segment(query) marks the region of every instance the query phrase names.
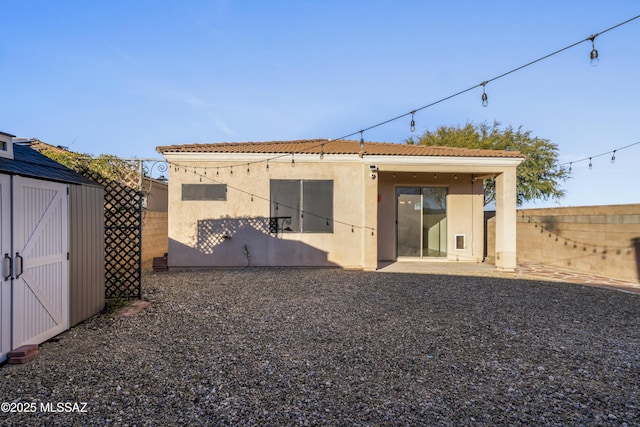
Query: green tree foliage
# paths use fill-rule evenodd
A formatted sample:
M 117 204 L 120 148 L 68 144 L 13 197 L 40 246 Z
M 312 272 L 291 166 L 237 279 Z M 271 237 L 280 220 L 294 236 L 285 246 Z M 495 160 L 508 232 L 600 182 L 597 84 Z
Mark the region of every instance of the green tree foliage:
M 432 146 L 443 146 L 464 148 L 518 151 L 526 156 L 526 160 L 517 167 L 517 202 L 520 206 L 524 201 L 545 200 L 559 200 L 565 195 L 565 191 L 560 188 L 560 182 L 564 181 L 570 177 L 567 169 L 558 165 L 558 146 L 545 139 L 533 136 L 530 131 L 523 131 L 521 126 L 515 129 L 511 126 L 502 129 L 497 121 L 492 126 L 485 123 L 477 125 L 469 123 L 462 127 L 452 127 L 442 126 L 433 132 L 428 131 L 416 139 L 412 138 L 408 139 L 405 143 Z M 485 190 L 485 205 L 495 200 L 495 179 L 484 180 Z
M 86 154 L 78 153 L 37 141 L 32 146 L 38 151 L 44 155 L 75 171 L 85 175 L 95 173 L 105 178 L 122 183 L 133 188 L 137 188 L 139 180 L 139 171 L 137 162 L 124 160 L 115 156 L 103 154 L 95 157 Z

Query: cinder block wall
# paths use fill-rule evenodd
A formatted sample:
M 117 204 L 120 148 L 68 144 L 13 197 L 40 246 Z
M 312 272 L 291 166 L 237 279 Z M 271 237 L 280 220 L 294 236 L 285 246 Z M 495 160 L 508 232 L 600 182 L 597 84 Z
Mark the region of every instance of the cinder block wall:
M 142 261 L 143 265 L 152 262 L 153 258 L 162 256 L 168 252 L 168 216 L 167 212 L 144 211 L 143 215 L 142 236 Z
M 633 281 L 640 281 L 640 204 L 616 205 L 535 209 L 518 209 L 517 236 L 517 251 L 518 263 L 532 263 L 553 266 Z M 487 220 L 487 245 L 486 262 L 492 262 L 495 251 L 495 217 Z

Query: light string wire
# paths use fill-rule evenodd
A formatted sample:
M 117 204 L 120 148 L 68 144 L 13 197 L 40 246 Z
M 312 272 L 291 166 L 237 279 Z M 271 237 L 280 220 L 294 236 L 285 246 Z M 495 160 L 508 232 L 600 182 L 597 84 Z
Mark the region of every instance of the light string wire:
M 485 88 L 488 83 L 498 80 L 556 55 L 588 41 L 593 42 L 596 37 L 636 20 L 640 15 L 637 15 L 624 21 L 592 35 L 527 63 L 512 69 L 472 86 L 408 112 L 388 119 L 338 138 L 330 139 L 294 152 L 284 153 L 264 159 L 223 166 L 214 166 L 218 172 L 221 168 L 233 171 L 233 167 L 247 166 L 247 169 L 252 165 L 271 161 L 292 156 L 292 166 L 294 161 L 293 154 L 301 154 L 314 149 L 323 147 L 331 142 L 343 140 L 358 134 L 362 136 L 365 132 L 379 127 L 411 115 L 413 120 L 416 113 L 471 91 L 479 87 Z M 201 180 L 205 178 L 212 182 L 221 183 L 234 190 L 262 200 L 271 202 L 270 199 L 230 185 L 226 183 L 212 178 L 206 175 L 206 166 L 204 175 L 196 173 L 196 167 L 192 165 L 194 174 L 199 175 Z M 359 226 L 301 210 L 297 207 L 285 206 L 300 213 L 310 215 L 340 224 L 362 229 L 370 229 L 373 235 L 375 229 L 367 226 Z M 607 154 L 616 152 L 640 143 L 639 142 L 595 156 L 591 156 L 576 162 L 584 161 L 588 159 L 596 158 Z M 187 166 L 183 166 L 176 163 L 167 162 L 175 167 L 182 167 L 187 172 Z M 575 162 L 569 162 L 570 165 Z
M 622 26 L 640 18 L 640 15 L 637 15 L 624 21 L 567 46 L 522 65 L 491 78 L 480 83 L 428 104 L 405 113 L 381 122 L 344 136 L 337 139 L 344 139 L 381 126 L 408 116 L 413 115 L 417 112 L 433 106 L 473 90 L 479 87 L 484 87 L 489 83 L 505 77 L 516 72 L 549 58 L 572 48 L 585 42 L 592 41 L 597 37 L 612 30 Z
M 577 46 L 585 42 L 593 42 L 599 36 L 629 23 L 639 18 L 640 15 L 637 15 L 594 34 L 584 39 L 578 41 L 517 67 L 462 90 L 440 99 L 397 116 L 388 119 L 337 138 L 329 139 L 323 142 L 310 146 L 298 151 L 285 153 L 264 159 L 241 163 L 234 165 L 221 166 L 218 168 L 230 168 L 267 162 L 296 154 L 303 154 L 307 151 L 322 147 L 335 141 L 344 140 L 359 134 L 361 135 L 361 141 L 364 132 L 377 128 L 408 116 L 412 116 L 412 120 L 416 113 L 454 98 L 480 87 L 485 88 L 487 84 L 495 81 L 510 75 Z M 579 161 L 583 161 L 589 159 L 588 157 Z M 613 151 L 601 154 L 604 155 Z M 592 158 L 599 156 L 589 156 Z
M 589 160 L 591 165 L 592 158 L 593 159 L 605 156 L 612 155 L 611 160 L 612 163 L 615 163 L 616 157 L 615 159 L 615 154 L 623 150 L 640 144 L 640 140 L 636 142 L 619 148 L 618 148 L 605 152 L 595 155 L 591 155 L 580 159 L 562 163 L 557 166 L 565 166 L 569 165 L 571 170 L 572 164 L 583 162 Z
M 223 184 L 228 188 L 251 197 L 252 200 L 257 199 L 272 203 L 274 202 L 269 197 L 265 197 L 237 187 L 228 184 L 228 183 L 218 179 L 213 178 L 205 174 L 200 173 L 197 171 L 198 167 L 183 165 L 176 162 L 168 162 L 169 167 L 172 167 L 178 171 L 181 169 L 186 173 L 191 173 L 199 177 L 201 183 L 203 179 L 204 179 L 217 184 Z M 308 215 L 338 224 L 351 227 L 352 231 L 355 229 L 370 230 L 373 236 L 376 228 L 364 225 L 358 225 L 344 221 L 338 220 L 334 218 L 321 215 L 292 206 L 280 203 L 276 203 L 277 206 L 288 208 L 296 212 L 301 215 Z
M 592 243 L 588 243 L 570 238 L 564 237 L 558 233 L 546 228 L 544 223 L 535 220 L 533 216 L 528 214 L 519 208 L 517 211 L 520 215 L 523 221 L 526 219 L 528 223 L 533 223 L 535 228 L 540 227 L 541 233 L 548 233 L 548 238 L 555 237 L 555 241 L 563 240 L 566 247 L 570 242 L 575 250 L 578 246 L 582 247 L 584 252 L 588 248 L 592 248 L 592 253 L 597 253 L 599 247 L 603 247 L 602 255 L 607 254 L 609 250 L 616 250 L 620 254 L 622 250 L 626 250 L 628 255 L 634 246 L 633 242 L 625 246 L 605 246 Z

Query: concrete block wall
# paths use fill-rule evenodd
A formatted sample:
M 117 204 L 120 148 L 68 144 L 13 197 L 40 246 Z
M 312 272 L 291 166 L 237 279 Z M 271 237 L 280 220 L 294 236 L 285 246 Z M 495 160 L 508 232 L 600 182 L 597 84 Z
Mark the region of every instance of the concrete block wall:
M 517 258 L 519 264 L 528 263 L 548 265 L 621 279 L 640 282 L 640 204 L 616 205 L 530 209 L 519 209 L 517 219 Z M 487 261 L 491 263 L 495 248 L 495 218 L 487 220 Z
M 143 266 L 152 262 L 153 258 L 162 256 L 168 252 L 168 216 L 167 212 L 144 211 L 143 215 L 142 234 L 142 260 Z

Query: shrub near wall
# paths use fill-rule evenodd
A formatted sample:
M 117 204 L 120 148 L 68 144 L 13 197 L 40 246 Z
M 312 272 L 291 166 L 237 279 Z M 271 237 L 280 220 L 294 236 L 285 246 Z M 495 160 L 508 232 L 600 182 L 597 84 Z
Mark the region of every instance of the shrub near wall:
M 632 281 L 640 281 L 640 204 L 616 205 L 535 209 L 518 209 L 517 226 L 517 256 L 519 264 L 542 264 Z M 487 262 L 492 262 L 495 251 L 495 217 L 487 220 Z

